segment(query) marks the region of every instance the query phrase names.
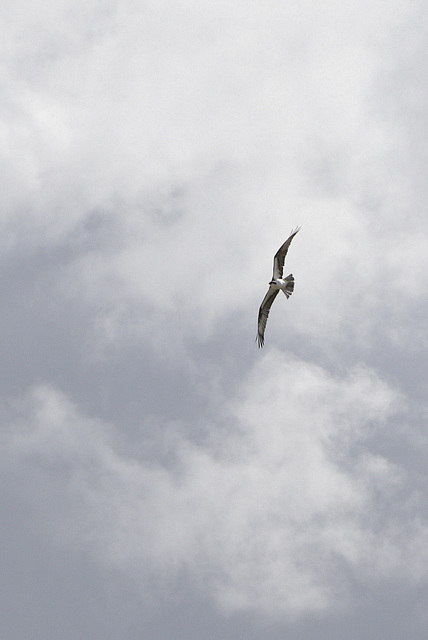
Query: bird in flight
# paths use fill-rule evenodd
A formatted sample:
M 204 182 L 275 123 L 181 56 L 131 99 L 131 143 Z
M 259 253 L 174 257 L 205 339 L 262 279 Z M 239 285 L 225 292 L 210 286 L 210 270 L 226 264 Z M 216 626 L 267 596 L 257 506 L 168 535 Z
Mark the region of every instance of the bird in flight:
M 274 256 L 273 267 L 273 274 L 272 279 L 269 283 L 269 288 L 260 306 L 258 316 L 258 330 L 256 340 L 260 348 L 264 346 L 264 335 L 270 309 L 279 291 L 283 291 L 287 299 L 292 295 L 294 288 L 294 278 L 292 274 L 284 278 L 283 273 L 285 258 L 292 240 L 299 231 L 301 227 L 298 227 L 291 231 L 290 235 Z

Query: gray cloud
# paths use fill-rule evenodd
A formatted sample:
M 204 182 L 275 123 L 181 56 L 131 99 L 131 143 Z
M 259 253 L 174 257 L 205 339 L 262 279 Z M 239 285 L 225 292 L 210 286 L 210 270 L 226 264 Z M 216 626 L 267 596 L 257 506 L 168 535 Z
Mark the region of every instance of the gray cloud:
M 49 510 L 49 528 L 56 543 L 88 548 L 104 564 L 137 574 L 137 582 L 145 584 L 156 576 L 165 587 L 182 570 L 225 610 L 249 609 L 279 616 L 341 607 L 348 603 L 355 582 L 369 584 L 387 579 L 427 579 L 423 567 L 427 529 L 420 516 L 411 481 L 404 470 L 368 448 L 367 442 L 387 421 L 389 430 L 401 398 L 371 371 L 360 367 L 343 379 L 333 377 L 322 369 L 272 351 L 245 379 L 237 396 L 221 404 L 229 408 L 222 424 L 211 424 L 203 442 L 198 445 L 167 425 L 156 425 L 164 432 L 147 459 L 143 442 L 138 455 L 123 453 L 112 428 L 82 415 L 64 396 L 51 387 L 39 386 L 18 403 L 18 416 L 11 414 L 10 433 L 3 446 L 7 459 L 20 460 L 19 471 L 39 479 L 34 498 L 38 510 Z M 41 484 L 44 489 L 42 502 L 37 497 Z
M 424 157 L 426 36 L 418 5 L 398 1 L 313 4 L 199 2 L 124 4 L 91 1 L 83 6 L 62 1 L 33 8 L 19 1 L 3 13 L 2 46 L 1 257 L 2 518 L 6 525 L 5 619 L 9 638 L 55 638 L 57 623 L 71 637 L 198 638 L 353 638 L 364 617 L 364 634 L 400 638 L 411 629 L 414 638 L 425 638 L 426 550 L 426 249 Z M 256 313 L 271 274 L 271 256 L 295 224 L 303 227 L 287 258 L 297 283 L 292 300 L 276 302 L 269 319 L 264 353 L 254 347 Z

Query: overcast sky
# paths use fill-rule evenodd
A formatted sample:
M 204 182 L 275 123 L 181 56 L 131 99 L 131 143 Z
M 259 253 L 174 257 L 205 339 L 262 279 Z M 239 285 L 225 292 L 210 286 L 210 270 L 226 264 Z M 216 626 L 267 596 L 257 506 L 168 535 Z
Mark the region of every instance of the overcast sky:
M 427 315 L 428 311 L 427 34 L 424 2 L 404 0 L 42 0 L 16 0 L 1 7 L 0 333 L 1 497 L 1 637 L 5 640 L 360 640 L 426 640 L 428 630 Z M 288 252 L 286 270 L 297 279 L 292 298 L 278 297 L 269 316 L 263 351 L 255 343 L 257 311 L 271 278 L 272 256 L 297 224 L 303 226 Z

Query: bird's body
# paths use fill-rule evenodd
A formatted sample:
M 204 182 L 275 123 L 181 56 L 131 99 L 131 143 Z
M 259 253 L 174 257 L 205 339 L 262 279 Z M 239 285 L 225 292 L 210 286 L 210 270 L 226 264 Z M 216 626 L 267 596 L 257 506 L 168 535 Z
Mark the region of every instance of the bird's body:
M 268 284 L 271 286 L 280 290 L 284 291 L 284 292 L 288 298 L 291 294 L 287 295 L 287 287 L 289 287 L 290 282 L 290 278 L 293 278 L 292 274 L 286 278 L 278 278 L 273 280 Z
M 294 278 L 292 274 L 284 278 L 283 273 L 286 255 L 291 242 L 300 229 L 298 226 L 290 235 L 274 256 L 273 271 L 272 279 L 269 283 L 269 288 L 263 300 L 259 309 L 258 320 L 258 332 L 256 338 L 259 347 L 263 347 L 264 343 L 264 334 L 270 309 L 279 291 L 283 291 L 287 299 L 292 295 L 294 288 Z

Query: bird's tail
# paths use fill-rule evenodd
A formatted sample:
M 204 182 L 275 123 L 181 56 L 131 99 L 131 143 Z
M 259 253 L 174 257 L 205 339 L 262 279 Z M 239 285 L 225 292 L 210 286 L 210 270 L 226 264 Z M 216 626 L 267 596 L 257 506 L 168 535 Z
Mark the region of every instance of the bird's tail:
M 284 293 L 287 298 L 288 299 L 292 294 L 294 290 L 294 281 L 295 283 L 294 276 L 291 274 L 284 279 L 287 283 L 286 287 L 287 288 L 283 289 Z

